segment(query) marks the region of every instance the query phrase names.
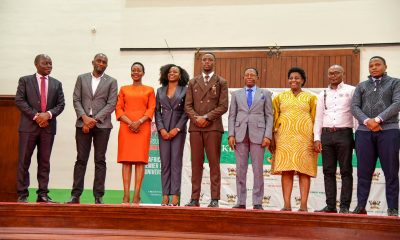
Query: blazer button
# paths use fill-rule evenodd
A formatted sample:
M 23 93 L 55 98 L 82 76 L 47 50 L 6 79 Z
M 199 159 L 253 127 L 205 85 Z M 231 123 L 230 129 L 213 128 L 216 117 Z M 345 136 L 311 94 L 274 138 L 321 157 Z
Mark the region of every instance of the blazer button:
M 210 102 L 210 100 L 207 100 L 207 102 Z
M 203 103 L 203 101 L 200 101 L 200 103 Z

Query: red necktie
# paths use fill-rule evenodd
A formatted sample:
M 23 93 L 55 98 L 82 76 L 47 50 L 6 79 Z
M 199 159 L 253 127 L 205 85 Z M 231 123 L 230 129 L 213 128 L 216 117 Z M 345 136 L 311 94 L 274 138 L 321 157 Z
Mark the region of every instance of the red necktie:
M 41 96 L 41 112 L 46 112 L 46 77 L 42 77 L 44 76 L 40 77 L 41 81 L 41 88 L 40 92 Z
M 205 75 L 205 82 L 206 86 L 209 81 L 209 75 Z

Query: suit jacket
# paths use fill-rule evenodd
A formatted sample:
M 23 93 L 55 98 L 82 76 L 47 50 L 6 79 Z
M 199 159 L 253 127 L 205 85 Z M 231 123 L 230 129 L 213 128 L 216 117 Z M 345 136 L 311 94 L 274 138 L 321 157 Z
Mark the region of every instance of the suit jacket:
M 272 93 L 266 89 L 262 89 L 257 87 L 251 107 L 249 109 L 247 102 L 247 97 L 245 88 L 236 91 L 232 93 L 228 121 L 228 134 L 235 137 L 237 142 L 242 142 L 244 139 L 248 128 L 249 138 L 252 143 L 261 144 L 264 137 L 272 139 L 273 118 L 272 99 Z
M 212 76 L 207 85 L 205 83 L 202 75 L 200 74 L 189 81 L 189 83 L 186 95 L 185 106 L 185 111 L 190 119 L 189 132 L 194 131 L 217 131 L 224 132 L 221 116 L 228 110 L 228 88 L 227 81 L 221 77 L 215 74 Z M 196 121 L 195 116 L 201 116 L 206 115 L 210 123 L 206 128 L 199 128 L 193 123 Z
M 166 94 L 167 90 L 167 86 L 164 86 L 157 89 L 156 102 L 155 116 L 155 120 L 156 126 L 158 131 L 164 128 L 167 132 L 174 128 L 179 128 L 182 132 L 186 132 L 186 125 L 188 118 L 184 111 L 184 107 L 185 99 L 187 88 L 182 86 L 177 86 L 174 96 L 174 98 L 170 100 Z
M 94 94 L 92 91 L 92 77 L 91 73 L 84 73 L 86 74 L 79 75 L 76 82 L 74 91 L 73 96 L 73 103 L 77 117 L 75 127 L 83 127 L 84 124 L 81 117 L 85 114 L 88 116 L 90 115 L 90 109 L 92 109 L 92 116 L 98 121 L 95 125 L 99 128 L 112 128 L 111 115 L 115 108 L 117 100 L 118 92 L 118 88 L 117 81 L 113 78 L 105 74 L 101 78 L 101 79 Z
M 40 129 L 39 125 L 33 120 L 34 116 L 41 111 L 41 99 L 40 95 L 38 82 L 35 74 L 26 76 L 20 78 L 19 81 L 15 99 L 17 107 L 20 109 L 21 113 L 19 129 L 19 132 L 34 132 Z M 50 111 L 52 115 L 52 119 L 49 119 L 49 126 L 43 129 L 47 132 L 52 134 L 56 134 L 56 126 L 57 122 L 56 119 L 59 114 L 64 110 L 65 104 L 64 95 L 61 82 L 56 79 L 49 76 L 48 79 L 47 98 L 47 102 L 46 111 Z

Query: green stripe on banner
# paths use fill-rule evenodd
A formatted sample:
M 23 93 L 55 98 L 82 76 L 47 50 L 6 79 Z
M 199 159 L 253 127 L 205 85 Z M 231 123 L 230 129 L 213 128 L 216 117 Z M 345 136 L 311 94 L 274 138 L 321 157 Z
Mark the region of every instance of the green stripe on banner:
M 54 201 L 61 203 L 67 202 L 71 196 L 71 189 L 49 189 L 49 195 L 52 199 Z M 123 190 L 106 190 L 103 199 L 106 204 L 118 204 L 122 203 L 123 194 Z M 91 190 L 84 190 L 80 198 L 80 202 L 84 204 L 93 204 L 94 200 L 93 191 Z M 36 192 L 37 188 L 29 188 L 29 202 L 36 202 L 37 195 Z M 145 202 L 149 202 L 145 195 L 141 197 Z M 131 191 L 131 201 L 133 198 L 133 191 Z
M 229 132 L 225 131 L 222 138 L 221 149 L 221 164 L 236 164 L 234 151 L 231 150 L 228 144 L 228 133 Z M 269 165 L 271 164 L 267 160 L 271 155 L 269 151 L 265 151 L 264 164 L 265 165 Z M 356 155 L 354 150 L 353 152 L 352 163 L 353 167 L 357 167 L 357 160 Z M 318 166 L 322 166 L 322 159 L 321 154 L 319 154 L 318 159 Z M 376 166 L 377 168 L 381 168 L 381 166 L 379 161 L 378 159 Z M 250 158 L 249 160 L 249 165 L 250 163 Z

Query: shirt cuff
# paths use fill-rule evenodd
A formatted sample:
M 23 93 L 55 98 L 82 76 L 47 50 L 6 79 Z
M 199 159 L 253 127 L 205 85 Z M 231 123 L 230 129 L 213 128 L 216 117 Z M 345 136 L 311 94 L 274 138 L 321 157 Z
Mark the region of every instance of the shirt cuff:
M 49 111 L 46 112 L 49 113 L 50 117 L 49 119 L 52 119 L 52 113 Z
M 365 125 L 367 125 L 367 121 L 370 119 L 368 118 L 364 120 L 363 123 Z

